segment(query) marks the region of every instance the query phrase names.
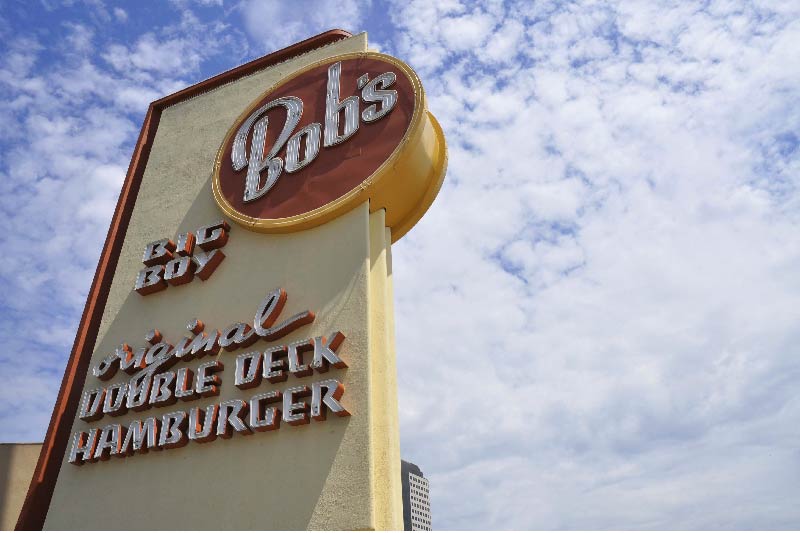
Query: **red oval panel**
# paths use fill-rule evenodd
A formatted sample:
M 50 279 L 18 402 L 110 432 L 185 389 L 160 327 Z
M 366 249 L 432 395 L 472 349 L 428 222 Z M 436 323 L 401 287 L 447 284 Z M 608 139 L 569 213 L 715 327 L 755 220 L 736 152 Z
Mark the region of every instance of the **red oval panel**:
M 292 174 L 283 171 L 274 186 L 262 197 L 246 204 L 243 200 L 247 167 L 235 173 L 231 161 L 231 150 L 236 131 L 252 112 L 265 103 L 284 96 L 294 96 L 302 99 L 304 105 L 302 117 L 294 132 L 313 122 L 325 123 L 325 100 L 329 68 L 335 61 L 318 66 L 295 77 L 259 99 L 234 126 L 229 133 L 221 160 L 219 179 L 221 193 L 234 209 L 244 215 L 261 219 L 276 219 L 300 215 L 321 207 L 353 190 L 376 171 L 389 157 L 402 140 L 411 122 L 415 103 L 413 85 L 403 71 L 392 64 L 375 58 L 354 58 L 342 60 L 340 84 L 340 101 L 352 95 L 359 95 L 361 113 L 369 104 L 360 99 L 361 92 L 357 85 L 358 78 L 366 73 L 370 79 L 385 72 L 394 72 L 397 80 L 390 88 L 397 91 L 398 99 L 393 109 L 385 116 L 370 124 L 361 120 L 358 131 L 343 143 L 329 147 L 322 146 L 316 159 L 307 166 Z M 269 124 L 266 137 L 265 153 L 273 146 L 286 120 L 286 110 L 282 107 L 268 110 Z M 276 155 L 285 161 L 286 151 L 285 145 Z M 246 143 L 249 158 L 252 135 L 251 130 Z

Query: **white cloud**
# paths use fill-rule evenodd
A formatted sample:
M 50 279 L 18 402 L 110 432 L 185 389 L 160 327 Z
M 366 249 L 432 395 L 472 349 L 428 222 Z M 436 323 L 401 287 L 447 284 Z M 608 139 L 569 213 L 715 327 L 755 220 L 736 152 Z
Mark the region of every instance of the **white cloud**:
M 118 21 L 123 23 L 128 21 L 128 16 L 127 12 L 123 9 L 119 7 L 115 7 L 113 10 L 113 14 Z
M 281 2 L 277 0 L 258 1 L 254 0 L 244 0 L 238 5 L 246 28 L 251 37 L 261 45 L 264 52 L 271 52 L 331 29 L 341 29 L 355 33 L 360 32 L 368 10 L 371 4 L 371 0 L 345 0 L 334 2 L 322 0 L 299 0 L 292 2 Z
M 102 55 L 115 69 L 125 72 L 134 68 L 159 74 L 167 74 L 172 73 L 180 75 L 197 70 L 202 57 L 196 46 L 196 41 L 190 38 L 180 38 L 161 40 L 149 33 L 142 36 L 132 48 L 116 44 L 109 47 L 108 51 Z
M 75 52 L 84 53 L 91 51 L 94 32 L 86 26 L 81 24 L 77 24 L 65 23 L 65 26 L 70 29 L 70 34 L 67 38 L 68 44 L 72 47 Z
M 500 27 L 491 36 L 483 53 L 478 56 L 488 62 L 505 62 L 510 61 L 515 57 L 522 42 L 521 39 L 524 33 L 524 26 L 520 21 L 512 19 L 506 19 Z
M 448 17 L 439 21 L 441 34 L 446 46 L 456 52 L 462 52 L 475 49 L 482 46 L 488 38 L 495 24 L 495 20 L 489 15 L 477 9 L 475 12 L 455 17 Z
M 220 23 L 206 25 L 184 13 L 174 28 L 159 28 L 138 38 L 132 46 L 110 41 L 89 21 L 67 21 L 51 29 L 52 42 L 17 36 L 10 40 L 0 62 L 0 115 L 5 125 L 0 136 L 0 215 L 6 230 L 1 238 L 5 259 L 0 264 L 0 286 L 2 290 L 0 333 L 7 343 L 0 357 L 0 374 L 16 376 L 14 382 L 0 390 L 0 439 L 34 441 L 43 435 L 98 258 L 144 114 L 150 102 L 188 84 L 174 76 L 197 72 L 202 60 L 234 42 L 229 33 L 222 34 Z M 115 72 L 98 56 L 104 50 L 120 70 Z M 91 8 L 105 9 L 99 2 Z
M 698 4 L 686 2 L 486 2 L 476 5 L 449 0 L 373 4 L 361 2 L 241 2 L 236 10 L 255 44 L 237 40 L 235 25 L 205 20 L 186 2 L 176 2 L 180 16 L 127 41 L 109 40 L 86 20 L 57 26 L 72 49 L 19 36 L 6 40 L 0 76 L 0 212 L 5 228 L 0 276 L 4 295 L 0 334 L 9 341 L 0 359 L 2 374 L 21 376 L 0 392 L 1 438 L 30 440 L 42 434 L 141 119 L 149 101 L 232 65 L 256 48 L 268 52 L 334 27 L 380 33 L 382 46 L 408 61 L 422 76 L 433 112 L 445 127 L 451 164 L 441 194 L 423 221 L 394 247 L 394 269 L 403 457 L 419 463 L 431 481 L 435 528 L 704 529 L 791 528 L 798 523 L 797 459 L 800 357 L 800 286 L 798 282 L 800 206 L 800 71 L 800 18 L 796 2 Z M 393 28 L 373 26 L 373 13 L 387 14 Z M 225 57 L 208 72 L 210 58 Z
M 797 52 L 797 18 L 712 4 L 707 13 L 685 2 L 669 6 L 627 2 L 621 5 L 523 3 L 495 8 L 413 2 L 396 4 L 397 52 L 422 73 L 433 113 L 442 121 L 450 146 L 450 168 L 444 188 L 429 214 L 394 250 L 403 454 L 421 465 L 431 478 L 435 528 L 595 529 L 788 527 L 800 518 L 790 501 L 798 491 L 784 469 L 797 462 L 791 457 L 799 398 L 790 376 L 796 375 L 800 290 L 792 267 L 800 260 L 798 239 L 798 71 L 785 68 Z M 452 20 L 486 12 L 497 25 L 465 23 L 461 34 Z

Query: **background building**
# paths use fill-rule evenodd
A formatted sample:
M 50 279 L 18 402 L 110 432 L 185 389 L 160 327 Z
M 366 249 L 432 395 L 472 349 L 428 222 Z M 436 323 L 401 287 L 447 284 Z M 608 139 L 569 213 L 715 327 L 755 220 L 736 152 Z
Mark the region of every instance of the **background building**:
M 0 530 L 13 530 L 16 525 L 19 513 L 27 493 L 41 449 L 41 443 L 0 443 Z
M 404 529 L 408 531 L 413 530 L 431 530 L 431 518 L 428 480 L 424 476 L 420 468 L 415 464 L 402 460 L 401 465 L 402 490 L 403 498 L 403 513 Z

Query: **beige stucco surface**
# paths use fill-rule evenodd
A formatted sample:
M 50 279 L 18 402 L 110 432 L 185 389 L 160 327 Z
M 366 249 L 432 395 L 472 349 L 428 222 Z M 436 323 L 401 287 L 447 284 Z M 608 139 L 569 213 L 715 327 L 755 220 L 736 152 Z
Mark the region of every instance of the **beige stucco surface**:
M 92 367 L 123 341 L 135 347 L 144 345 L 144 334 L 156 326 L 173 345 L 184 335 L 187 321 L 198 317 L 210 328 L 221 329 L 235 322 L 252 322 L 256 308 L 269 291 L 282 286 L 289 296 L 281 319 L 307 309 L 316 313 L 316 320 L 279 341 L 279 345 L 340 330 L 347 336 L 339 351 L 349 368 L 331 370 L 326 376 L 341 380 L 347 389 L 341 401 L 353 415 L 296 427 L 282 424 L 280 430 L 199 444 L 80 466 L 63 462 L 44 529 L 402 529 L 390 262 L 390 241 L 381 210 L 371 215 L 366 203 L 339 218 L 312 230 L 284 235 L 262 235 L 233 224 L 225 260 L 207 282 L 198 280 L 145 297 L 131 291 L 146 243 L 195 229 L 223 217 L 213 199 L 210 185 L 214 158 L 225 133 L 243 109 L 281 77 L 329 55 L 367 50 L 366 34 L 361 34 L 247 77 L 166 109 L 162 114 L 104 313 L 92 361 Z M 273 385 L 266 382 L 254 389 L 240 390 L 233 385 L 236 351 L 218 355 L 225 365 L 219 396 L 88 423 L 76 419 L 73 432 L 112 423 L 128 424 L 132 420 L 235 398 L 248 399 L 259 392 L 314 382 L 318 374 Z M 245 350 L 264 349 L 274 344 L 262 340 Z M 92 388 L 102 383 L 89 374 L 85 387 Z M 175 366 L 195 368 L 209 357 Z
M 0 530 L 13 530 L 28 490 L 41 448 L 41 444 L 15 443 L 0 443 Z

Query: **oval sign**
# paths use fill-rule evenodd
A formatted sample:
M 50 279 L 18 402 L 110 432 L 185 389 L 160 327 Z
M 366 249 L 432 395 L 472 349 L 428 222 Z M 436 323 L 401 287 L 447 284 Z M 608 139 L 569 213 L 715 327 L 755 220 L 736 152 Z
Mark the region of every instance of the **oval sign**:
M 409 66 L 391 56 L 369 52 L 338 56 L 310 65 L 291 75 L 264 93 L 240 116 L 227 133 L 216 157 L 212 187 L 215 199 L 222 210 L 236 222 L 256 231 L 281 233 L 310 228 L 325 222 L 369 199 L 371 211 L 386 209 L 386 219 L 395 241 L 412 227 L 431 204 L 442 183 L 446 164 L 446 149 L 441 127 L 427 110 L 424 92 L 417 76 Z

